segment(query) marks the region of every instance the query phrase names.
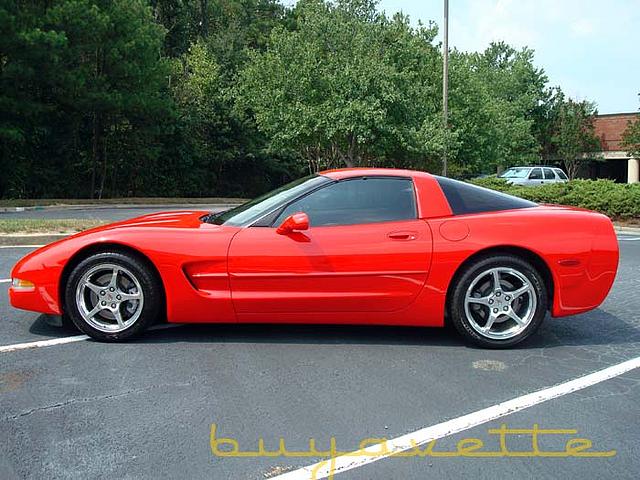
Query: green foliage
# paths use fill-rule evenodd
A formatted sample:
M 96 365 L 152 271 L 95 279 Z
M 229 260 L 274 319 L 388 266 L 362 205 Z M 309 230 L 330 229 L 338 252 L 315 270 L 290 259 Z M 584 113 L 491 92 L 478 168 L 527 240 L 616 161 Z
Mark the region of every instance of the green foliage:
M 436 95 L 439 59 L 437 49 L 432 43 L 436 32 L 433 27 L 412 29 L 406 17 L 398 15 L 391 19 L 377 12 L 375 2 L 367 1 L 337 2 L 333 4 L 317 1 L 306 1 L 298 5 L 296 29 L 292 30 L 282 27 L 273 30 L 268 51 L 252 52 L 249 62 L 241 74 L 237 91 L 239 108 L 244 108 L 254 115 L 258 126 L 269 138 L 274 149 L 293 148 L 309 162 L 311 170 L 340 165 L 366 165 L 394 158 L 399 154 L 406 159 L 414 155 L 427 156 L 436 154 L 441 148 L 443 134 L 437 127 L 438 104 Z
M 510 185 L 503 179 L 492 177 L 473 180 L 471 183 L 503 192 L 541 203 L 566 205 L 589 209 L 603 213 L 614 219 L 640 219 L 640 184 L 619 184 L 607 179 L 593 180 L 575 180 L 565 183 L 550 184 L 530 187 Z
M 449 118 L 448 129 L 442 123 L 442 55 L 435 24 L 414 26 L 406 16 L 381 14 L 376 0 L 300 0 L 292 8 L 273 0 L 0 0 L 0 198 L 146 196 L 253 196 L 307 172 L 340 165 L 389 166 L 439 171 L 443 150 L 447 150 L 450 174 L 457 176 L 494 172 L 497 167 L 576 157 L 575 152 L 592 147 L 589 123 L 593 112 L 589 104 L 566 101 L 560 90 L 548 88 L 546 74 L 534 65 L 533 52 L 496 42 L 480 53 L 451 51 Z M 637 133 L 630 126 L 629 148 L 638 151 Z
M 636 158 L 640 158 L 640 119 L 636 119 L 635 121 L 629 122 L 622 137 L 622 146 L 627 149 L 627 152 L 632 156 Z
M 546 106 L 553 96 L 543 71 L 533 66 L 533 52 L 528 49 L 518 51 L 503 43 L 493 44 L 481 55 L 455 51 L 451 53 L 450 129 L 443 130 L 441 116 L 441 52 L 433 42 L 436 31 L 435 26 L 412 28 L 407 18 L 397 15 L 390 19 L 377 11 L 374 1 L 341 1 L 333 3 L 311 0 L 298 3 L 296 29 L 278 28 L 272 34 L 270 49 L 253 55 L 242 73 L 238 91 L 238 104 L 250 112 L 275 149 L 293 148 L 309 162 L 311 170 L 328 166 L 385 165 L 438 169 L 443 147 L 447 146 L 451 172 L 458 175 L 495 170 L 497 165 L 524 164 L 536 161 L 542 149 L 538 141 L 544 128 L 538 125 L 552 108 Z
M 477 54 L 454 51 L 451 56 L 450 121 L 456 140 L 454 163 L 458 164 L 457 172 L 461 174 L 496 171 L 496 166 L 524 165 L 535 162 L 539 158 L 540 146 L 536 140 L 534 125 L 544 115 L 539 110 L 549 99 L 549 93 L 546 88 L 547 79 L 543 71 L 533 66 L 533 52 L 528 49 L 518 51 L 503 43 L 494 43 L 489 46 L 485 52 Z
M 595 158 L 594 152 L 600 149 L 600 143 L 595 133 L 593 120 L 597 112 L 593 103 L 586 101 L 575 101 L 570 99 L 561 102 L 558 112 L 556 130 L 551 142 L 557 147 L 557 154 L 564 164 L 569 178 L 574 179 L 581 163 Z
M 65 195 L 102 196 L 108 181 L 127 180 L 135 181 L 135 173 L 152 168 L 157 158 L 157 131 L 170 107 L 163 93 L 168 64 L 159 57 L 165 31 L 152 20 L 150 8 L 141 0 L 92 1 L 86 0 L 51 1 L 46 8 L 41 2 L 26 2 L 25 9 L 14 2 L 3 2 L 0 11 L 3 33 L 0 48 L 2 68 L 0 75 L 2 136 L 10 141 L 3 143 L 1 160 L 8 173 L 0 195 L 22 196 Z M 127 170 L 118 179 L 118 174 L 123 168 Z

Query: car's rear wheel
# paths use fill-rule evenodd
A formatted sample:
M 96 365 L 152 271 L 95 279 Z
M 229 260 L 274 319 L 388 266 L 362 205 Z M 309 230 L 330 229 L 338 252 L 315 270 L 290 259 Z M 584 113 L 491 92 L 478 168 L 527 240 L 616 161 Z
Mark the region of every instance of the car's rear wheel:
M 78 329 L 99 341 L 121 341 L 134 337 L 151 325 L 158 316 L 162 299 L 161 286 L 153 273 L 145 263 L 132 255 L 118 252 L 101 252 L 88 257 L 79 263 L 71 272 L 65 290 L 65 302 L 66 312 Z
M 523 341 L 537 330 L 546 316 L 548 297 L 543 278 L 533 265 L 519 257 L 512 255 L 495 255 L 480 259 L 467 267 L 458 278 L 451 297 L 450 311 L 452 323 L 465 338 L 483 347 L 494 348 L 503 348 L 512 346 Z

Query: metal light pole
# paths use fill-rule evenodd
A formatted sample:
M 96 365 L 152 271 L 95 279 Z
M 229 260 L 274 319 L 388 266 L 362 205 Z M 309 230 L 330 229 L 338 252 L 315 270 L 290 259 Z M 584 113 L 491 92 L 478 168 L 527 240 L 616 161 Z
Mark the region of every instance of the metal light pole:
M 449 5 L 449 0 L 444 0 L 444 21 L 443 58 L 443 125 L 445 132 L 442 165 L 442 175 L 447 176 L 447 149 L 448 137 L 446 134 L 448 130 L 448 53 L 448 27 Z

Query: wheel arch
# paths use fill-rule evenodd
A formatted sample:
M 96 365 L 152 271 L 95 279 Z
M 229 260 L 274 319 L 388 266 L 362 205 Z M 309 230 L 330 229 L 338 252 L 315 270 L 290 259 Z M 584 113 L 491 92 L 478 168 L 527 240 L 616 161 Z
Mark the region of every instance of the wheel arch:
M 60 301 L 60 309 L 63 314 L 65 309 L 64 300 L 65 297 L 64 292 L 69 277 L 74 268 L 81 262 L 92 255 L 105 252 L 114 252 L 131 255 L 148 266 L 152 273 L 156 278 L 161 289 L 162 302 L 161 311 L 163 315 L 166 315 L 166 293 L 164 283 L 158 269 L 148 256 L 136 248 L 116 242 L 104 242 L 102 243 L 95 243 L 87 245 L 75 252 L 68 260 L 64 266 L 60 276 L 58 288 L 58 293 Z
M 543 278 L 549 300 L 547 309 L 552 310 L 555 288 L 553 275 L 549 266 L 545 260 L 537 253 L 529 249 L 523 247 L 507 245 L 501 245 L 485 248 L 474 253 L 464 260 L 457 268 L 449 284 L 446 295 L 445 308 L 446 316 L 448 316 L 451 302 L 451 297 L 456 284 L 461 275 L 468 266 L 483 258 L 494 255 L 503 254 L 510 254 L 519 257 L 533 265 Z

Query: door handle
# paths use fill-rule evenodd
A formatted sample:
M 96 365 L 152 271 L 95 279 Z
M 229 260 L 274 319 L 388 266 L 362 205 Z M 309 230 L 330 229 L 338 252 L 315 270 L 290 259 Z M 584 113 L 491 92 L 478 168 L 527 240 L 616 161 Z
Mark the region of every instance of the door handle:
M 418 235 L 418 232 L 412 231 L 395 231 L 390 233 L 389 232 L 388 237 L 393 240 L 407 240 L 407 241 L 416 239 Z

